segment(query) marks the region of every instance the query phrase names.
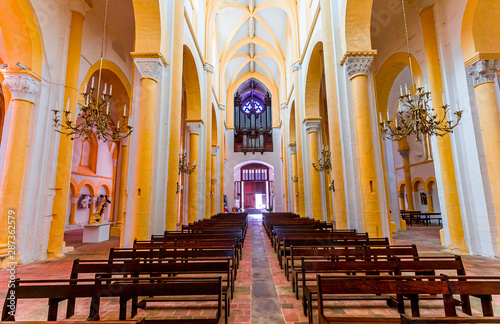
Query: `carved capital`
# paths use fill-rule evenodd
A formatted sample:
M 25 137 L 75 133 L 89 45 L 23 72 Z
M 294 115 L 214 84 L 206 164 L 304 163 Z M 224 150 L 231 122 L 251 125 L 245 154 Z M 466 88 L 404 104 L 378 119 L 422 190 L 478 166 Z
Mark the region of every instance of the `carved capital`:
M 480 60 L 468 68 L 474 87 L 483 83 L 489 82 L 493 82 L 497 72 L 500 71 L 500 60 Z
M 408 150 L 400 150 L 399 152 L 403 159 L 404 158 L 409 158 L 410 151 Z
M 134 61 L 141 75 L 141 78 L 149 78 L 153 79 L 158 82 L 161 73 L 164 66 L 160 58 L 135 58 Z
M 286 103 L 282 103 L 280 107 L 281 110 L 286 110 L 288 108 L 288 104 Z
M 2 69 L 1 71 L 4 77 L 3 86 L 9 89 L 12 95 L 12 100 L 24 100 L 33 103 L 38 92 L 40 88 L 41 82 L 28 73 L 21 72 L 8 69 Z
M 297 148 L 295 143 L 290 143 L 289 146 L 290 154 L 297 154 Z
M 71 197 L 71 204 L 77 204 L 80 198 L 80 196 L 73 196 L 75 197 Z
M 292 67 L 292 72 L 294 72 L 300 69 L 301 69 L 302 66 L 300 62 L 297 62 L 293 64 Z
M 219 147 L 217 146 L 212 146 L 211 149 L 211 155 L 217 155 L 219 150 Z
M 218 107 L 219 110 L 225 110 L 226 107 L 224 105 L 220 104 Z
M 308 120 L 304 121 L 305 128 L 307 133 L 315 132 L 319 132 L 319 131 L 321 127 L 321 121 L 319 120 Z
M 213 74 L 214 74 L 214 67 L 210 64 L 206 62 L 205 63 L 203 67 L 204 70 Z
M 350 79 L 351 79 L 359 75 L 367 75 L 371 69 L 373 58 L 372 56 L 360 56 L 358 57 L 348 57 L 345 63 L 346 71 Z
M 412 3 L 410 2 L 413 7 L 420 13 L 423 9 L 433 6 L 434 6 L 435 2 L 435 0 L 416 0 Z
M 187 122 L 186 125 L 189 134 L 196 134 L 200 135 L 203 123 L 201 122 Z
M 120 134 L 122 137 L 122 139 L 120 141 L 121 146 L 127 146 L 128 144 L 128 137 L 125 136 L 126 133 L 124 132 L 120 132 Z

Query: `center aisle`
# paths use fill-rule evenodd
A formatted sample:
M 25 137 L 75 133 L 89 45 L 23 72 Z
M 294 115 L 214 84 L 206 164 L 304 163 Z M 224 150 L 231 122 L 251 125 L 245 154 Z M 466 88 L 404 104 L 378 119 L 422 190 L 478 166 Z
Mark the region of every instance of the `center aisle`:
M 253 215 L 249 216 L 249 225 L 243 251 L 243 258 L 238 271 L 238 279 L 236 283 L 235 295 L 231 307 L 230 323 L 273 324 L 300 324 L 307 323 L 307 319 L 302 313 L 301 301 L 296 300 L 292 291 L 290 282 L 287 281 L 283 271 L 279 266 L 276 256 L 262 226 L 262 215 Z

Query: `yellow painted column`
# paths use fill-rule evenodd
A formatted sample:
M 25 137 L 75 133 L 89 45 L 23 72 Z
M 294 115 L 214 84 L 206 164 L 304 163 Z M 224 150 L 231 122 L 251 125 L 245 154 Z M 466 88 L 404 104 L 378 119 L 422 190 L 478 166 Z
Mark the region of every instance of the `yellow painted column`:
M 124 232 L 124 225 L 126 217 L 127 192 L 128 163 L 129 153 L 129 149 L 128 145 L 129 139 L 127 138 L 122 140 L 121 144 L 120 169 L 120 181 L 117 190 L 117 195 L 114 197 L 117 201 L 117 213 L 115 225 L 111 228 L 110 233 L 111 236 L 120 236 L 121 246 L 123 246 Z
M 95 212 L 95 207 L 98 196 L 99 195 L 94 195 L 91 197 L 91 201 L 89 209 L 89 217 L 87 221 L 87 223 L 89 222 L 92 216 Z
M 406 209 L 405 197 L 405 193 L 401 192 L 399 193 L 400 203 L 400 209 L 402 210 L 406 210 L 405 207 Z
M 135 239 L 140 240 L 148 240 L 150 236 L 149 230 L 151 213 L 150 209 L 152 192 L 151 191 L 153 164 L 154 134 L 155 117 L 158 79 L 162 72 L 163 64 L 159 58 L 134 58 L 135 65 L 140 74 L 140 88 L 139 106 L 137 126 L 134 130 L 137 137 L 137 148 L 135 157 L 136 161 L 134 181 L 132 223 L 131 242 Z
M 500 68 L 500 60 L 483 60 L 473 64 L 469 69 L 474 85 L 477 107 L 479 113 L 482 136 L 491 188 L 497 220 L 497 224 L 500 224 L 500 116 L 499 103 L 497 98 L 494 80 Z M 500 232 L 497 235 L 497 241 L 500 245 Z
M 68 136 L 61 134 L 59 142 L 58 160 L 56 174 L 56 178 L 54 187 L 56 191 L 54 198 L 52 210 L 53 217 L 50 229 L 47 258 L 53 258 L 63 255 L 64 237 L 64 230 L 67 212 L 67 202 L 69 194 L 69 188 L 71 173 L 73 146 L 73 142 Z M 84 17 L 80 12 L 72 11 L 68 50 L 68 58 L 66 68 L 66 73 L 64 102 L 63 106 L 66 107 L 66 102 L 70 100 L 71 117 L 75 119 L 78 96 L 78 80 L 79 76 Z
M 213 214 L 212 212 L 215 208 L 212 207 L 215 200 L 211 196 L 212 189 L 211 182 L 211 170 L 215 167 L 212 164 L 212 154 L 211 150 L 212 144 L 212 114 L 213 80 L 214 69 L 212 65 L 206 62 L 205 62 L 203 70 L 207 72 L 206 76 L 207 96 L 207 114 L 206 123 L 207 127 L 206 138 L 207 143 L 206 148 L 206 175 L 205 182 L 206 180 L 205 191 L 205 218 L 210 218 Z
M 359 172 L 360 174 L 360 184 L 361 190 L 365 231 L 369 233 L 370 237 L 383 237 L 382 216 L 380 212 L 379 191 L 380 190 L 377 179 L 376 160 L 374 147 L 375 142 L 372 136 L 372 126 L 370 107 L 368 82 L 367 75 L 371 68 L 373 57 L 349 57 L 346 62 L 347 72 L 352 82 L 353 102 L 355 119 Z
M 289 146 L 291 155 L 292 165 L 292 173 L 293 193 L 294 208 L 293 212 L 295 213 L 299 213 L 299 195 L 298 176 L 297 177 L 298 172 L 297 167 L 298 169 L 296 144 L 294 143 L 290 143 Z
M 69 225 L 74 225 L 76 224 L 75 219 L 77 205 L 79 198 L 79 196 L 75 196 L 70 198 L 71 200 L 71 206 L 69 220 Z
M 414 205 L 414 198 L 413 193 L 412 180 L 410 166 L 409 153 L 409 149 L 401 149 L 399 150 L 398 150 L 403 159 L 403 167 L 405 179 L 405 186 L 406 190 L 408 207 L 407 206 L 407 211 L 413 211 L 415 210 Z
M 284 176 L 283 180 L 284 196 L 283 194 L 284 202 L 283 211 L 288 212 L 290 208 L 289 206 L 288 179 L 288 166 L 287 143 L 287 138 L 288 134 L 286 132 L 287 127 L 285 118 L 284 117 L 286 114 L 286 110 L 289 106 L 284 102 L 280 107 L 281 111 L 283 111 L 282 117 L 282 128 L 281 126 L 283 137 L 281 153 L 282 151 L 283 174 Z
M 427 192 L 427 196 L 428 212 L 432 213 L 433 212 L 434 212 L 433 200 L 432 193 L 433 195 L 433 191 L 429 191 Z
M 442 137 L 437 137 L 438 154 L 440 163 L 447 220 L 450 240 L 449 250 L 468 253 L 468 249 L 465 242 L 460 203 L 456 180 L 450 136 L 446 135 Z M 429 6 L 421 11 L 422 28 L 430 88 L 432 95 L 432 104 L 434 109 L 438 115 L 438 119 L 444 118 L 442 109 L 438 108 L 443 105 L 442 95 L 443 89 L 438 48 L 433 10 L 434 6 Z
M 216 191 L 218 180 L 216 177 L 217 157 L 218 147 L 216 146 L 212 146 L 211 149 L 211 163 L 210 182 L 207 182 L 207 186 L 210 185 L 210 196 L 211 202 L 210 206 L 211 208 L 210 212 L 210 216 L 215 215 L 216 195 Z
M 195 167 L 195 169 L 188 177 L 188 223 L 192 223 L 197 220 L 197 215 L 199 207 L 198 198 L 199 198 L 198 185 L 198 171 L 199 167 Z M 195 166 L 199 161 L 198 153 L 199 151 L 199 137 L 201 130 L 202 122 L 190 122 L 186 124 L 189 134 L 189 156 L 188 154 L 189 167 Z M 209 186 L 210 182 L 206 185 Z
M 294 87 L 295 99 L 295 111 L 296 139 L 297 161 L 297 173 L 298 181 L 297 185 L 298 189 L 296 197 L 298 201 L 298 209 L 296 212 L 302 217 L 306 217 L 305 206 L 305 200 L 304 191 L 305 193 L 304 181 L 302 151 L 302 122 L 303 118 L 301 108 L 301 99 L 300 94 L 301 88 L 300 84 L 299 71 L 301 68 L 300 62 L 296 62 L 292 67 L 292 71 Z
M 319 142 L 318 133 L 320 130 L 321 124 L 321 120 L 305 120 L 305 127 L 307 134 L 309 149 L 309 163 L 311 163 L 310 168 L 311 189 L 312 193 L 312 203 L 313 215 L 314 219 L 318 220 L 322 220 L 323 215 L 322 210 L 321 186 L 320 177 L 320 173 L 314 169 L 312 165 L 313 161 L 317 164 L 319 155 Z
M 219 181 L 220 199 L 220 213 L 224 212 L 224 183 L 225 165 L 225 161 L 226 157 L 225 152 L 225 127 L 224 122 L 221 122 L 221 128 L 220 132 L 221 136 L 221 145 L 220 152 L 221 156 L 220 161 L 220 177 Z M 221 104 L 218 109 L 224 111 L 225 107 Z M 221 112 L 221 116 L 225 113 Z
M 329 0 L 320 0 L 323 38 L 323 47 L 325 71 L 325 78 L 326 94 L 328 109 L 329 137 L 332 167 L 331 174 L 335 184 L 335 192 L 333 192 L 334 202 L 334 220 L 338 229 L 347 229 L 348 225 L 347 222 L 346 201 L 344 185 L 344 178 L 342 152 L 340 132 L 340 124 L 338 108 L 337 87 L 336 83 L 335 68 L 334 47 L 332 29 L 331 5 Z
M 4 77 L 3 86 L 9 90 L 12 96 L 11 102 L 8 109 L 11 110 L 11 117 L 6 149 L 3 172 L 1 181 L 0 194 L 0 255 L 4 255 L 8 253 L 8 242 L 13 242 L 8 237 L 8 222 L 15 219 L 19 221 L 19 209 L 28 143 L 31 120 L 31 113 L 34 101 L 40 87 L 40 81 L 25 71 L 11 70 L 3 69 L 1 71 Z
M 166 217 L 165 229 L 171 231 L 176 230 L 179 210 L 179 198 L 177 192 L 177 185 L 179 181 L 179 171 L 177 167 L 179 161 L 181 129 L 181 118 L 182 92 L 183 47 L 184 9 L 184 1 L 175 1 L 173 17 L 174 21 L 174 30 L 172 42 L 172 52 L 171 73 L 172 77 L 171 82 L 171 107 L 176 107 L 179 109 L 170 109 L 170 123 L 169 146 L 168 167 Z

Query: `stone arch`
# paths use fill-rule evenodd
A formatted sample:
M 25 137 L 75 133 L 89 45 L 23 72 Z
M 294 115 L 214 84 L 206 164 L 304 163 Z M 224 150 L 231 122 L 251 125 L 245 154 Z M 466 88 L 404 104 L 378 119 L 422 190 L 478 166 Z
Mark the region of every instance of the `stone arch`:
M 429 191 L 433 191 L 432 187 L 433 187 L 434 184 L 437 184 L 437 182 L 435 178 L 433 177 L 429 177 L 425 183 L 424 186 L 424 190 Z
M 321 114 L 320 109 L 320 93 L 322 77 L 322 67 L 321 65 L 322 55 L 320 52 L 323 48 L 322 42 L 318 42 L 313 48 L 307 69 L 307 74 L 305 88 L 305 118 L 320 118 Z
M 135 52 L 160 55 L 165 56 L 161 54 L 165 47 L 167 38 L 163 33 L 166 29 L 162 13 L 163 10 L 161 1 L 157 0 L 133 0 L 133 4 L 135 20 Z
M 105 180 L 101 180 L 96 186 L 97 189 L 95 190 L 96 194 L 100 188 L 103 187 L 104 187 L 105 191 L 106 191 L 106 195 L 111 196 L 112 192 L 112 190 L 111 186 L 109 182 Z
M 70 182 L 70 196 L 72 197 L 76 197 L 78 195 L 79 191 L 77 190 L 78 186 L 77 182 L 76 181 L 73 177 L 71 177 Z
M 202 112 L 201 105 L 201 91 L 199 79 L 199 75 L 197 70 L 197 66 L 193 55 L 189 48 L 185 44 L 184 47 L 183 72 L 182 79 L 183 77 L 183 83 L 186 94 L 186 99 L 187 117 L 186 115 L 188 121 L 201 120 L 202 117 L 201 112 Z
M 13 64 L 19 62 L 39 76 L 41 76 L 43 63 L 42 38 L 38 26 L 38 22 L 29 0 L 4 0 L 2 3 L 2 10 L 0 10 L 0 29 L 2 32 L 6 50 L 5 57 L 5 62 Z
M 500 59 L 500 21 L 498 18 L 500 15 L 500 2 L 496 0 L 468 0 L 464 13 L 462 21 L 461 40 L 463 56 L 466 65 L 471 65 L 477 61 L 483 59 Z
M 363 54 L 363 52 L 372 51 L 371 32 L 371 19 L 373 3 L 373 0 L 347 0 L 345 7 L 345 21 L 343 43 L 343 48 L 344 52 L 356 55 Z
M 90 190 L 90 194 L 94 196 L 97 192 L 97 189 L 95 185 L 91 180 L 87 179 L 84 180 L 78 184 L 77 188 L 77 192 L 81 192 L 80 191 L 83 187 L 87 185 L 88 186 Z
M 425 182 L 422 178 L 418 177 L 414 179 L 412 183 L 412 187 L 414 191 L 414 192 L 418 192 L 419 184 L 423 184 L 422 185 L 424 188 L 425 191 Z
M 389 94 L 396 79 L 403 70 L 404 69 L 409 66 L 409 61 L 408 54 L 404 52 L 397 52 L 387 58 L 378 70 L 375 77 L 377 97 L 377 106 L 379 111 L 382 111 L 385 118 L 385 111 L 387 110 Z M 411 59 L 415 80 L 419 77 L 422 79 L 422 70 L 417 60 L 412 55 Z
M 131 91 L 132 91 L 130 82 L 128 78 L 118 65 L 111 61 L 107 60 L 102 60 L 102 69 L 107 70 L 113 73 L 121 82 L 129 98 L 132 96 Z M 89 68 L 85 77 L 79 88 L 79 93 L 83 93 L 85 84 L 90 82 L 92 75 L 99 71 L 100 65 L 100 61 L 97 61 Z

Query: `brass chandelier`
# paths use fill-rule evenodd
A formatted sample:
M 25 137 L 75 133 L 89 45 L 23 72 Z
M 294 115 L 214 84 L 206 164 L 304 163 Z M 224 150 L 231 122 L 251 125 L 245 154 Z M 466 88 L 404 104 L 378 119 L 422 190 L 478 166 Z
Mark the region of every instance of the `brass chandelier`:
M 312 164 L 315 170 L 318 172 L 326 171 L 328 174 L 332 168 L 331 159 L 331 155 L 330 151 L 328 147 L 324 146 L 322 149 L 321 156 L 318 161 L 317 165 L 313 158 L 313 160 Z
M 430 104 L 431 98 L 431 93 L 428 89 L 428 86 L 421 86 L 419 78 L 413 95 L 405 84 L 405 93 L 400 85 L 400 94 L 397 111 L 393 123 L 387 111 L 387 120 L 383 120 L 382 113 L 379 113 L 379 123 L 383 135 L 387 138 L 393 141 L 399 141 L 415 133 L 417 141 L 421 142 L 425 137 L 434 135 L 441 136 L 452 133 L 454 128 L 458 125 L 462 117 L 463 111 L 459 110 L 453 114 L 458 118 L 454 123 L 452 120 L 451 107 L 445 102 L 443 93 L 443 105 L 438 109 L 442 110 L 442 116 L 440 119 Z M 405 29 L 411 79 L 415 86 L 415 80 L 412 64 L 405 8 L 405 0 L 402 0 L 404 24 Z
M 112 96 L 112 84 L 109 88 L 109 93 L 107 93 L 107 84 L 105 84 L 103 92 L 99 94 L 101 82 L 103 60 L 104 42 L 106 34 L 106 29 L 108 6 L 108 0 L 106 0 L 101 50 L 99 74 L 97 85 L 97 90 L 94 86 L 94 77 L 89 90 L 86 83 L 82 94 L 85 104 L 77 111 L 75 121 L 72 120 L 70 108 L 70 99 L 68 99 L 66 108 L 60 118 L 59 113 L 59 106 L 52 110 L 54 112 L 53 125 L 56 131 L 71 137 L 72 141 L 76 136 L 86 141 L 90 139 L 94 133 L 98 140 L 117 142 L 128 137 L 132 132 L 132 118 L 128 116 L 126 104 L 124 105 L 123 114 L 115 126 L 109 113 L 110 104 Z

